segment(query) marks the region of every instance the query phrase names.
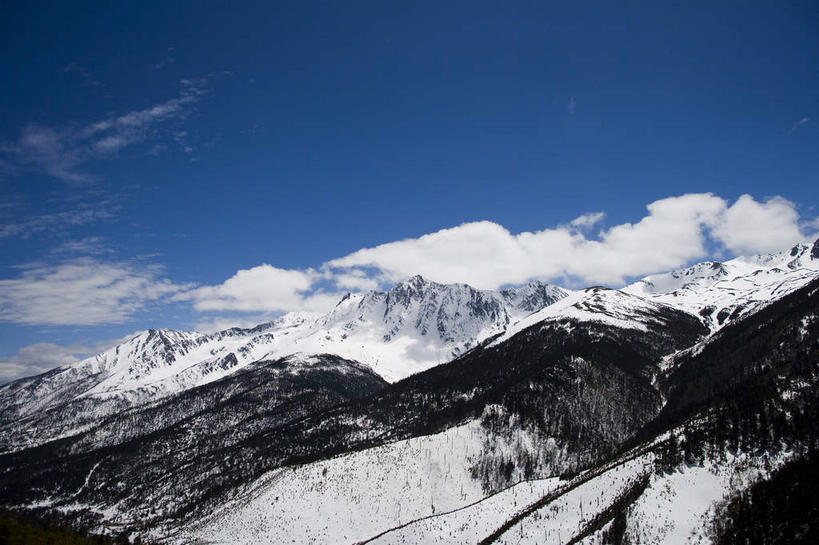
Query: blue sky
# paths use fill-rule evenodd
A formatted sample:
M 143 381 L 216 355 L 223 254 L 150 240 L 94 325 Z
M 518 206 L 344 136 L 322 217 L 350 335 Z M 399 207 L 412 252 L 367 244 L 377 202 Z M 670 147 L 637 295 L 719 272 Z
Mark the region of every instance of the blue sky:
M 289 310 L 322 310 L 345 291 L 387 285 L 417 271 L 440 281 L 466 281 L 488 289 L 538 278 L 574 286 L 595 283 L 620 285 L 628 279 L 703 259 L 774 249 L 817 232 L 815 187 L 819 168 L 819 6 L 814 2 L 590 3 L 378 2 L 208 3 L 4 3 L 0 10 L 0 66 L 3 74 L 0 113 L 0 363 L 35 371 L 90 352 L 135 330 L 151 327 L 187 328 L 249 323 Z

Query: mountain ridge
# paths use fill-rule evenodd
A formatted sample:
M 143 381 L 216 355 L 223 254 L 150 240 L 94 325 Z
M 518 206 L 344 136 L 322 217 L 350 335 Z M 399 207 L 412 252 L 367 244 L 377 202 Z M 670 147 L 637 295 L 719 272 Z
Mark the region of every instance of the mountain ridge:
M 393 381 L 451 359 L 473 347 L 484 337 L 503 331 L 512 320 L 528 313 L 528 308 L 547 305 L 567 294 L 566 290 L 538 282 L 500 292 L 475 289 L 465 284 L 438 284 L 416 276 L 395 286 L 387 292 L 373 291 L 345 296 L 328 314 L 292 313 L 248 329 L 232 328 L 208 334 L 160 329 L 147 330 L 97 355 L 67 366 L 0 386 L 0 431 L 19 428 L 0 441 L 0 451 L 31 446 L 83 430 L 108 413 L 146 404 L 223 378 L 254 362 L 297 354 L 315 355 L 329 353 L 358 362 Z M 55 429 L 43 429 L 36 424 L 36 414 L 50 411 L 66 412 L 65 422 Z

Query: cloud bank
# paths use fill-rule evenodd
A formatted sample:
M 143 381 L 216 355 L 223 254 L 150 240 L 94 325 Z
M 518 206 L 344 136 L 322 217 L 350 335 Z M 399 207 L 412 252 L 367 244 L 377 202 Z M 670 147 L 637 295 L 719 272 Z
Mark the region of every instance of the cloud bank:
M 104 254 L 64 261 L 56 265 L 33 264 L 19 268 L 19 277 L 0 280 L 0 320 L 22 324 L 87 325 L 127 321 L 149 304 L 188 302 L 203 318 L 200 323 L 231 325 L 250 315 L 269 317 L 287 311 L 325 311 L 333 307 L 345 292 L 383 288 L 417 273 L 442 283 L 467 283 L 481 289 L 496 289 L 537 279 L 571 286 L 601 284 L 618 287 L 631 279 L 676 268 L 717 255 L 738 255 L 781 251 L 816 234 L 817 220 L 800 218 L 794 203 L 780 197 L 757 200 L 746 194 L 732 203 L 708 192 L 666 198 L 647 204 L 645 215 L 636 221 L 601 228 L 604 212 L 588 212 L 565 224 L 530 232 L 512 233 L 502 225 L 487 221 L 466 223 L 424 235 L 365 248 L 310 269 L 286 269 L 267 264 L 240 270 L 219 284 L 201 286 L 179 285 L 163 277 L 161 266 L 136 267 L 131 263 L 103 261 Z M 72 246 L 93 248 L 93 240 Z
M 421 236 L 365 248 L 322 264 L 318 269 L 295 270 L 263 265 L 238 272 L 222 284 L 198 288 L 179 297 L 192 301 L 197 311 L 280 312 L 298 310 L 326 310 L 332 307 L 343 293 L 385 287 L 415 274 L 443 283 L 467 283 L 481 289 L 494 289 L 535 279 L 575 285 L 603 284 L 618 287 L 630 279 L 685 266 L 693 261 L 712 257 L 714 253 L 738 255 L 781 251 L 817 233 L 815 223 L 801 221 L 794 203 L 778 196 L 758 201 L 749 195 L 743 195 L 733 203 L 711 193 L 681 195 L 658 200 L 647 205 L 647 214 L 634 223 L 628 222 L 592 232 L 605 218 L 604 212 L 587 212 L 567 224 L 532 232 L 512 233 L 501 225 L 487 221 L 466 223 Z M 216 320 L 221 324 L 230 322 L 229 318 Z
M 532 232 L 512 233 L 502 226 L 488 221 L 468 223 L 422 236 L 363 249 L 324 264 L 330 271 L 348 273 L 364 267 L 379 270 L 385 281 L 395 281 L 416 273 L 441 282 L 465 282 L 480 288 L 492 289 L 533 279 L 551 280 L 572 279 L 584 284 L 620 285 L 630 278 L 684 266 L 693 260 L 707 257 L 709 238 L 721 250 L 733 254 L 762 253 L 782 250 L 808 236 L 799 227 L 799 216 L 793 203 L 779 196 L 759 202 L 744 194 L 733 204 L 710 193 L 665 198 L 646 205 L 648 214 L 635 223 L 625 223 L 602 230 L 593 237 L 585 233 L 602 219 L 602 213 L 583 214 L 567 225 Z

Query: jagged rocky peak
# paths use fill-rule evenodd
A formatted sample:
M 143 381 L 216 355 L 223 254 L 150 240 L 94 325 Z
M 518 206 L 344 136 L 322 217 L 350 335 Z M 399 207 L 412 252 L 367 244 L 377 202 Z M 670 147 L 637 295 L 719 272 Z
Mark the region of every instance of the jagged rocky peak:
M 534 312 L 566 296 L 569 292 L 564 289 L 535 279 L 522 286 L 508 288 L 498 291 L 477 289 L 465 283 L 444 284 L 428 280 L 420 275 L 416 275 L 395 285 L 386 295 L 388 302 L 405 306 L 411 299 L 459 299 L 470 306 L 476 313 L 481 314 L 504 307 L 513 314 Z
M 790 257 L 801 263 L 805 261 L 812 261 L 819 260 L 819 238 L 818 238 L 812 242 L 805 242 L 795 245 L 790 252 Z
M 508 317 L 519 317 L 536 311 L 568 295 L 567 290 L 539 281 L 532 281 L 525 285 L 496 291 L 478 289 L 464 283 L 445 284 L 430 280 L 420 275 L 415 275 L 396 284 L 386 292 L 376 291 L 345 294 L 330 313 L 320 321 L 325 325 L 345 320 L 363 320 L 376 319 L 384 323 L 399 322 L 413 322 L 420 326 L 424 319 L 451 320 L 455 322 L 476 318 L 508 322 Z
M 387 307 L 398 305 L 406 307 L 413 300 L 421 299 L 431 290 L 435 291 L 443 285 L 432 282 L 429 282 L 420 275 L 415 275 L 409 279 L 398 283 L 386 293 Z
M 569 292 L 564 289 L 538 280 L 534 280 L 523 286 L 512 288 L 508 288 L 501 291 L 501 295 L 518 310 L 526 312 L 535 312 L 567 296 Z
M 409 279 L 402 284 L 404 284 L 411 287 L 416 290 L 422 290 L 431 283 L 428 281 L 419 274 L 416 274 Z

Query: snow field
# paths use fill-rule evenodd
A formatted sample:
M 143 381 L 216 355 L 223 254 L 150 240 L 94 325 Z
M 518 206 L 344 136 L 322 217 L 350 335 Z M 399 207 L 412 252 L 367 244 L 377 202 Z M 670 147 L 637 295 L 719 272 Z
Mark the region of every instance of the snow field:
M 410 439 L 305 465 L 272 471 L 236 500 L 231 500 L 203 521 L 173 538 L 173 542 L 188 543 L 195 541 L 216 544 L 298 543 L 352 543 L 365 540 L 392 528 L 419 518 L 456 509 L 485 497 L 479 482 L 471 477 L 468 468 L 481 451 L 484 433 L 478 422 L 474 421 L 434 435 Z
M 566 543 L 582 532 L 593 519 L 639 482 L 646 474 L 653 470 L 653 454 L 649 453 L 638 456 L 615 466 L 555 499 L 518 522 L 501 535 L 497 542 L 501 544 L 529 544 L 538 545 Z
M 751 457 L 744 455 L 739 457 L 729 456 L 725 462 L 707 462 L 702 466 L 690 466 L 683 464 L 671 473 L 653 475 L 647 489 L 633 505 L 628 515 L 626 535 L 630 542 L 648 545 L 659 544 L 700 544 L 711 543 L 708 528 L 717 504 L 735 492 L 741 491 L 782 465 L 791 457 L 789 453 L 773 456 Z
M 456 545 L 464 543 L 475 543 L 490 534 L 518 512 L 567 483 L 556 478 L 523 482 L 487 498 L 475 504 L 456 511 L 420 520 L 402 528 L 394 530 L 369 543 L 378 545 L 401 544 L 413 545 L 436 544 L 447 544 Z

